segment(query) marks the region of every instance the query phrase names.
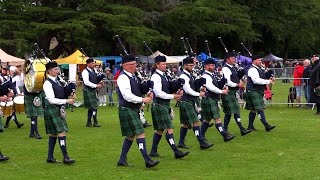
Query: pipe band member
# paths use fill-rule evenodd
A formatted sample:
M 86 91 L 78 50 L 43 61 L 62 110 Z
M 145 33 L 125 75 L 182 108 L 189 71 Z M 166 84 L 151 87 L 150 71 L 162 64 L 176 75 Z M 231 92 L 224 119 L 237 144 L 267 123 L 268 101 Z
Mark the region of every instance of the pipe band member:
M 273 126 L 269 124 L 266 120 L 266 118 L 264 112 L 265 107 L 263 99 L 264 95 L 264 90 L 266 89 L 266 85 L 271 84 L 274 82 L 274 78 L 268 79 L 265 78 L 265 74 L 264 70 L 261 69 L 261 64 L 262 60 L 261 56 L 257 55 L 253 55 L 255 56 L 252 56 L 252 64 L 249 69 L 247 73 L 248 79 L 247 78 L 246 94 L 245 98 L 246 100 L 246 104 L 245 109 L 250 110 L 249 117 L 248 131 L 249 130 L 254 131 L 258 130 L 254 128 L 254 120 L 256 116 L 257 112 L 259 115 L 259 117 L 265 128 L 267 132 L 275 128 L 277 126 Z
M 123 70 L 120 74 L 117 80 L 118 86 L 116 90 L 118 95 L 119 107 L 119 116 L 122 135 L 126 137 L 123 142 L 121 154 L 117 164 L 119 166 L 132 166 L 127 163 L 127 154 L 130 149 L 132 144 L 135 137 L 140 151 L 144 159 L 146 167 L 152 167 L 157 165 L 161 161 L 153 161 L 149 156 L 147 152 L 144 128 L 139 116 L 139 110 L 143 102 L 144 103 L 149 103 L 152 99 L 152 93 L 142 99 L 142 95 L 140 87 L 140 80 L 134 75 L 135 73 L 137 64 L 134 56 L 129 55 L 123 56 L 122 61 Z
M 63 164 L 70 164 L 75 163 L 75 160 L 69 158 L 67 151 L 66 134 L 68 128 L 66 119 L 65 108 L 66 104 L 74 104 L 74 98 L 66 99 L 70 94 L 65 93 L 65 88 L 61 84 L 58 76 L 59 70 L 58 66 L 56 62 L 50 62 L 46 64 L 46 70 L 48 77 L 44 83 L 43 88 L 45 94 L 44 107 L 44 117 L 46 132 L 49 136 L 48 154 L 47 163 L 58 163 L 61 161 L 56 160 L 53 155 L 56 142 L 57 138 L 63 155 Z

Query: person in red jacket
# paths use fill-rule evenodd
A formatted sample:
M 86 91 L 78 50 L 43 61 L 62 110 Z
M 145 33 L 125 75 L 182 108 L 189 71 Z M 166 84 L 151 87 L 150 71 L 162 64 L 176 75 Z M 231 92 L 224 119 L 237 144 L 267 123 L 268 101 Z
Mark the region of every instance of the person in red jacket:
M 298 62 L 300 63 L 297 63 L 295 68 L 294 71 L 294 79 L 293 84 L 296 89 L 296 102 L 298 103 L 297 107 L 301 107 L 300 106 L 302 91 L 302 79 L 300 78 L 303 78 L 303 73 L 304 69 L 303 62 Z

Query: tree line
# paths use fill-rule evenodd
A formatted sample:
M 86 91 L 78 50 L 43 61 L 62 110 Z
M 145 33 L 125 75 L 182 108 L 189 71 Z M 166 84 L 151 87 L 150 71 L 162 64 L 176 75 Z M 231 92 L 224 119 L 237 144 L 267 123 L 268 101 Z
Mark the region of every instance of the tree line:
M 48 0 L 0 0 L 0 48 L 13 55 L 22 57 L 34 49 L 33 45 L 36 41 L 50 59 L 55 59 L 62 54 L 70 54 L 76 49 L 83 48 L 88 56 L 117 55 L 122 53 L 115 40 L 115 34 L 119 35 L 130 53 L 137 54 L 149 55 L 141 42 L 146 41 L 153 50 L 159 50 L 169 55 L 181 55 L 185 53 L 180 37 L 188 37 L 194 52 L 201 52 L 206 50 L 204 40 L 208 40 L 213 56 L 223 58 L 224 50 L 218 40 L 218 36 L 223 39 L 228 49 L 240 52 L 244 55 L 248 55 L 240 43 L 244 42 L 253 54 L 266 54 L 270 52 L 285 58 L 302 58 L 318 52 L 320 47 L 320 39 L 318 35 L 318 31 L 320 24 L 320 2 L 316 0 L 270 0 L 266 1 L 254 0 L 122 0 L 58 0 L 54 1 Z M 54 36 L 59 43 L 54 49 L 49 49 L 50 41 Z

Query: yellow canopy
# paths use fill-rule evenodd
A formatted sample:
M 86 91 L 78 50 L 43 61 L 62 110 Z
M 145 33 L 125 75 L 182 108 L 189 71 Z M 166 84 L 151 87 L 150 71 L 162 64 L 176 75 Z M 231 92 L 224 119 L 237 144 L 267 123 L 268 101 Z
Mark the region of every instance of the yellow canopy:
M 59 64 L 86 64 L 86 61 L 89 57 L 86 56 L 78 50 L 77 49 L 74 53 L 67 57 L 59 59 L 57 59 L 53 60 L 55 61 Z M 102 63 L 103 62 L 99 60 L 95 60 L 96 64 L 97 64 L 101 65 Z

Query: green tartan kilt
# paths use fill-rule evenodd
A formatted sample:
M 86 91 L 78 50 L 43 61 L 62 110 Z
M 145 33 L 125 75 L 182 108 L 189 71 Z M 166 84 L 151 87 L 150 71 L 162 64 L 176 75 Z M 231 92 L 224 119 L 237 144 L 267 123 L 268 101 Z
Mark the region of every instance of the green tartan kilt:
M 31 94 L 26 94 L 24 95 L 24 99 L 25 113 L 27 114 L 27 118 L 42 116 L 43 116 L 43 112 L 42 101 L 44 100 L 43 93 L 41 93 L 37 95 Z M 41 101 L 41 105 L 38 107 L 37 107 L 33 105 L 33 101 L 35 97 L 39 97 Z
M 131 137 L 137 135 L 139 135 L 145 133 L 142 122 L 141 122 L 139 114 L 139 109 L 133 109 L 119 106 L 119 113 L 120 124 L 121 128 L 122 136 Z
M 192 102 L 186 101 L 180 101 L 180 106 L 179 104 L 180 112 L 180 123 L 183 124 L 187 124 L 191 125 L 195 122 L 199 121 L 198 118 L 198 116 L 194 106 Z
M 173 127 L 172 121 L 170 115 L 170 105 L 159 104 L 153 103 L 151 109 L 152 118 L 154 130 L 159 130 L 172 129 Z
M 65 132 L 69 131 L 68 130 L 68 128 L 67 123 L 65 118 L 61 118 L 60 114 L 60 110 L 57 106 L 50 104 L 49 103 L 46 99 L 45 101 L 44 115 L 45 126 L 46 130 L 46 134 L 55 134 Z
M 222 102 L 223 112 L 226 114 L 240 114 L 240 109 L 236 96 L 236 91 L 230 91 L 229 90 L 228 95 L 224 95 L 220 96 L 222 97 Z
M 246 103 L 245 109 L 250 110 L 258 110 L 265 109 L 265 105 L 263 100 L 263 96 L 264 96 L 263 92 L 260 93 L 256 91 L 252 90 L 247 90 L 246 93 L 245 97 Z
M 86 108 L 97 108 L 98 106 L 98 100 L 97 93 L 96 89 L 94 89 L 84 88 L 83 90 L 84 106 Z
M 201 107 L 202 111 L 201 112 L 201 116 L 204 120 L 208 120 L 220 118 L 219 108 L 218 105 L 218 101 L 211 98 L 203 98 L 201 103 Z

